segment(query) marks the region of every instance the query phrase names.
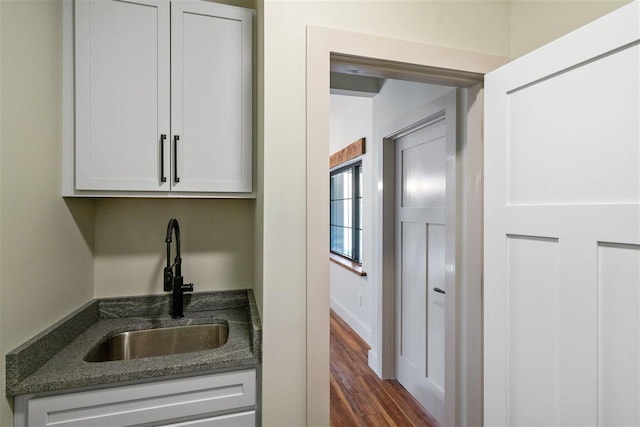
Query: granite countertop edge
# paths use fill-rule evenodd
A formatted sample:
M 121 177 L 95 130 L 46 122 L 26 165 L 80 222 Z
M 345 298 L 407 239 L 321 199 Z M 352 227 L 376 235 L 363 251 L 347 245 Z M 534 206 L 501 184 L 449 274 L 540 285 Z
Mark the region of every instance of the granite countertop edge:
M 251 288 L 242 290 L 202 292 L 185 295 L 185 317 L 181 319 L 172 319 L 169 312 L 171 302 L 169 295 L 156 295 L 94 299 L 35 336 L 6 355 L 6 395 L 12 397 L 17 395 L 64 391 L 86 387 L 111 386 L 138 381 L 149 381 L 214 372 L 255 368 L 261 361 L 262 330 L 256 304 Z M 83 361 L 84 355 L 107 335 L 126 330 L 145 329 L 153 327 L 178 326 L 201 323 L 226 323 L 229 327 L 229 338 L 227 343 L 217 349 L 132 360 L 92 363 Z

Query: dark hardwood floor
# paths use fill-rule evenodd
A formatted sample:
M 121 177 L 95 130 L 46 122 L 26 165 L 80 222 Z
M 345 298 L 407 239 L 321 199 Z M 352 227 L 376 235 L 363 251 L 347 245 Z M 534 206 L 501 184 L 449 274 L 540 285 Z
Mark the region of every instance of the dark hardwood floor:
M 332 311 L 330 321 L 330 418 L 332 427 L 375 426 L 427 426 L 439 427 L 436 422 L 396 380 L 380 380 L 367 364 L 367 351 L 369 347 L 343 320 Z

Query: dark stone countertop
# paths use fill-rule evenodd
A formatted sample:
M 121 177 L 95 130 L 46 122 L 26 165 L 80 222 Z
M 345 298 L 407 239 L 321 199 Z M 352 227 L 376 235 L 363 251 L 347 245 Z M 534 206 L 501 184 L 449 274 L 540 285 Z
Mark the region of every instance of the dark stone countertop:
M 190 375 L 220 371 L 253 368 L 261 361 L 262 330 L 256 304 L 251 290 L 192 293 L 185 295 L 185 317 L 181 319 L 172 319 L 169 313 L 171 301 L 169 295 L 96 299 L 82 307 L 6 355 L 6 395 L 10 396 L 73 389 L 90 386 L 113 385 L 134 381 L 154 380 L 177 375 Z M 86 362 L 82 359 L 97 344 L 109 335 L 125 331 L 164 327 L 190 325 L 204 323 L 227 323 L 229 327 L 228 342 L 217 349 L 172 355 L 106 362 Z

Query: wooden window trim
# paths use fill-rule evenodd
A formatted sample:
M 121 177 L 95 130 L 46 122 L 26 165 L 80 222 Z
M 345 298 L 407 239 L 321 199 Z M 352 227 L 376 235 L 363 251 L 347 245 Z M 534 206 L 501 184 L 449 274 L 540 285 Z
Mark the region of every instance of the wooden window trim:
M 359 263 L 347 258 L 341 256 L 330 251 L 330 261 L 331 261 L 357 274 L 362 277 L 366 276 L 367 274 L 363 269 L 362 264 Z
M 346 147 L 330 156 L 330 169 L 331 169 L 342 164 L 365 154 L 365 138 L 360 138 L 360 139 L 352 143 Z

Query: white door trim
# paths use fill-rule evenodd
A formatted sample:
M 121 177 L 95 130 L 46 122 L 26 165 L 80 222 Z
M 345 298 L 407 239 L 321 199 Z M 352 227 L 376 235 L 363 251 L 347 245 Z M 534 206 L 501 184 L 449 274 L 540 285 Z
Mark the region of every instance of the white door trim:
M 479 252 L 481 237 L 481 216 L 471 214 L 481 213 L 482 169 L 482 88 L 476 83 L 488 72 L 508 62 L 507 58 L 314 26 L 307 26 L 306 107 L 306 236 L 307 362 L 307 425 L 329 425 L 329 267 L 327 259 L 329 244 L 326 234 L 329 217 L 328 171 L 329 141 L 329 74 L 332 54 L 371 59 L 367 67 L 394 73 L 394 78 L 415 79 L 418 74 L 434 83 L 470 87 L 462 102 L 457 103 L 469 121 L 464 143 L 465 153 L 458 156 L 459 170 L 463 170 L 464 178 L 458 177 L 464 197 L 461 203 L 464 211 L 458 216 L 463 238 L 472 244 L 466 246 L 461 263 L 463 270 L 459 272 L 463 289 L 459 299 L 464 313 L 481 313 L 481 266 Z M 464 316 L 459 320 L 462 357 L 457 361 L 456 368 L 460 378 L 465 378 L 466 383 L 459 386 L 456 395 L 456 420 L 452 424 L 480 424 L 482 419 L 481 374 L 481 360 L 465 356 L 481 348 L 481 338 L 472 327 L 481 327 L 474 317 Z M 393 299 L 381 297 L 394 291 L 377 282 L 375 293 L 378 302 L 376 319 L 385 318 L 374 325 L 376 337 L 382 344 L 383 351 L 393 354 Z M 376 365 L 379 374 L 393 369 L 393 359 L 384 358 L 384 367 L 379 361 Z M 380 264 L 376 273 L 380 277 L 386 277 Z M 469 79 L 460 79 L 461 72 L 467 74 Z M 382 259 L 382 248 L 376 256 Z M 383 230 L 380 224 L 375 230 Z

